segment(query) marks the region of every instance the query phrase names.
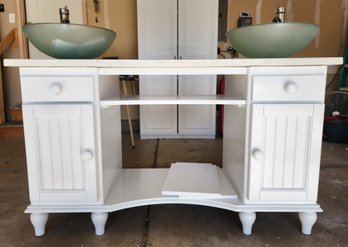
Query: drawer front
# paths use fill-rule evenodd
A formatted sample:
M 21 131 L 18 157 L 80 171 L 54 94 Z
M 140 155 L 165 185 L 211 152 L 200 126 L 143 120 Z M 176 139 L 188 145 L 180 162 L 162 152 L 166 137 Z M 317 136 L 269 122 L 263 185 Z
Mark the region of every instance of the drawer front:
M 94 94 L 93 83 L 94 77 L 90 76 L 51 76 L 41 76 L 43 77 L 35 76 L 22 76 L 21 79 L 22 96 L 23 102 L 44 102 L 51 101 L 55 102 L 72 101 L 94 101 Z
M 288 75 L 290 76 L 282 75 L 259 75 L 253 76 L 252 97 L 252 101 L 290 101 L 294 100 L 299 101 L 323 101 L 324 99 L 325 93 L 326 77 L 322 75 Z

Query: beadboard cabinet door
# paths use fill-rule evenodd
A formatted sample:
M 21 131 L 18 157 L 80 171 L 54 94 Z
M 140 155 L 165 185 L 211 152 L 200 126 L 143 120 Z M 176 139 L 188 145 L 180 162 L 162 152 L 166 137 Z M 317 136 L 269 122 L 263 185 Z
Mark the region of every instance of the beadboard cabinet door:
M 23 105 L 26 147 L 30 195 L 30 200 L 33 205 L 48 204 L 52 203 L 57 204 L 83 204 L 88 203 L 95 204 L 98 200 L 96 149 L 95 136 L 90 133 L 94 133 L 94 117 L 93 104 L 79 104 Z
M 251 123 L 249 169 L 249 186 L 248 199 L 252 201 L 305 201 L 309 203 L 315 202 L 317 198 L 317 189 L 319 177 L 321 147 L 322 127 L 324 111 L 324 104 L 252 104 Z

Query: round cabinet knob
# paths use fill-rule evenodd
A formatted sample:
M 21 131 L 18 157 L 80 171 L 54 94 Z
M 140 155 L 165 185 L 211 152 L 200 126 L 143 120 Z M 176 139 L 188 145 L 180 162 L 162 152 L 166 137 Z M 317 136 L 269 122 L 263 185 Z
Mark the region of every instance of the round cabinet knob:
M 261 150 L 257 149 L 255 149 L 252 154 L 252 155 L 254 159 L 259 161 L 262 160 L 263 160 L 264 156 L 264 154 Z
M 285 87 L 286 92 L 290 93 L 294 93 L 296 92 L 298 88 L 297 84 L 293 82 L 290 82 L 286 84 Z
M 88 161 L 92 159 L 93 157 L 93 152 L 90 150 L 84 150 L 81 155 L 81 156 L 84 161 Z
M 58 83 L 54 83 L 52 84 L 51 84 L 49 88 L 50 92 L 54 95 L 57 95 L 61 93 L 63 89 L 62 87 L 63 86 Z

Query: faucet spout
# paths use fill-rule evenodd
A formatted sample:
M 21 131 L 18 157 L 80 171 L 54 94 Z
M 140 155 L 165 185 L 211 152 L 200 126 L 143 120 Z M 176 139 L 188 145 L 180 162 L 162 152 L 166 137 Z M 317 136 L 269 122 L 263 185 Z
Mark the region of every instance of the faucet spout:
M 59 8 L 60 22 L 63 23 L 70 23 L 69 16 L 70 13 L 67 5 L 63 8 Z
M 285 18 L 286 8 L 284 7 L 282 7 L 277 4 L 275 11 L 276 16 L 273 18 L 272 22 L 277 23 L 281 23 L 285 22 Z

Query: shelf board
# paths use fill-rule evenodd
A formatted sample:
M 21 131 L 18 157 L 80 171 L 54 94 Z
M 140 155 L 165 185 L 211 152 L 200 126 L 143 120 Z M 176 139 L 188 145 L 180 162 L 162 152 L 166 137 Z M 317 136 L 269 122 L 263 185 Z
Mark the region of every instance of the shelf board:
M 168 196 L 191 197 L 197 197 L 206 198 L 219 197 L 221 196 L 221 192 L 218 174 L 217 167 L 211 164 L 207 163 L 188 163 L 178 162 L 172 164 L 169 170 L 168 175 L 162 190 L 162 195 Z
M 223 95 L 194 96 L 180 96 L 176 95 L 172 96 L 143 96 L 135 95 L 137 96 L 118 97 L 101 100 L 100 103 L 101 106 L 124 105 L 233 105 L 242 106 L 246 104 L 246 100 L 223 96 Z
M 147 205 L 153 203 L 163 203 L 180 202 L 181 198 L 174 196 L 162 196 L 162 189 L 167 177 L 169 170 L 168 168 L 146 169 L 122 169 L 120 175 L 116 181 L 104 204 L 110 206 L 114 205 L 130 207 L 130 205 L 137 206 Z M 229 195 L 227 199 L 237 199 L 238 197 L 236 192 L 224 175 L 220 167 L 218 170 L 218 177 L 222 195 Z M 183 200 L 190 200 L 190 198 L 183 198 Z M 194 196 L 191 200 L 195 200 Z

